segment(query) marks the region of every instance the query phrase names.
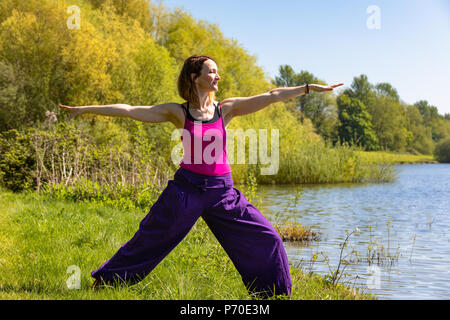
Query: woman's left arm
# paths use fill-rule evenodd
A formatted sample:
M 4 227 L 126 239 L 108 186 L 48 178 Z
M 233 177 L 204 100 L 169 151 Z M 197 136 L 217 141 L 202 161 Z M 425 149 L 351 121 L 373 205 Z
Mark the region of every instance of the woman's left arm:
M 269 92 L 254 96 L 248 97 L 243 97 L 229 98 L 222 101 L 222 107 L 229 120 L 233 117 L 245 115 L 256 112 L 273 103 L 282 101 L 297 97 L 307 93 L 307 85 L 300 85 L 302 86 L 278 88 L 270 90 Z M 320 92 L 327 91 L 331 91 L 335 88 L 343 85 L 343 83 L 327 86 L 326 85 L 310 84 L 308 86 L 310 91 Z

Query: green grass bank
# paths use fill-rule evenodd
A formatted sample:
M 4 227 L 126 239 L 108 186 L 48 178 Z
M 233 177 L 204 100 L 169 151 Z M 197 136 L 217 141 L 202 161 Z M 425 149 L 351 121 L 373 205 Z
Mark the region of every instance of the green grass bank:
M 202 300 L 219 299 L 244 300 L 251 299 L 231 261 L 202 220 L 200 219 L 185 239 L 140 283 L 130 287 L 122 286 L 97 290 L 89 289 L 93 281 L 89 274 L 113 254 L 125 241 L 129 240 L 137 229 L 140 221 L 147 213 L 139 209 L 126 210 L 89 202 L 76 202 L 64 200 L 56 200 L 30 193 L 14 193 L 1 189 L 0 194 L 0 293 L 0 299 L 101 299 L 151 299 L 172 300 L 185 299 Z M 291 265 L 291 273 L 293 284 L 291 300 L 306 299 L 374 299 L 373 297 L 340 285 L 332 285 L 323 278 L 316 275 L 307 274 Z M 75 274 L 79 270 L 81 289 L 68 289 L 67 280 Z M 74 265 L 78 269 L 69 269 Z

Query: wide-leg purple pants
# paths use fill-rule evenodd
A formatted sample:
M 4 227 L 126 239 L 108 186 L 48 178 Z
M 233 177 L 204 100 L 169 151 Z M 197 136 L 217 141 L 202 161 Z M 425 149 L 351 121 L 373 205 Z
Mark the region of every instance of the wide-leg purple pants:
M 179 168 L 150 210 L 148 214 L 140 223 L 139 229 L 132 238 L 121 247 L 114 256 L 90 274 L 95 278 L 108 282 L 120 279 L 132 283 L 137 283 L 150 273 L 157 265 L 185 237 L 200 216 L 202 217 L 233 262 L 249 292 L 267 296 L 280 295 L 290 295 L 292 285 L 287 257 L 281 238 L 268 221 L 244 196 L 240 190 L 234 188 L 231 174 L 219 176 L 206 176 Z

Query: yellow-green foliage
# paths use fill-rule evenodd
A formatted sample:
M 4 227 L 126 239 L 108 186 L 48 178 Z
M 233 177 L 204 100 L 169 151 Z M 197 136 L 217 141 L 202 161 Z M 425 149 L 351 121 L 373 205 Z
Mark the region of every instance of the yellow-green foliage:
M 439 162 L 446 163 L 450 163 L 450 137 L 447 138 L 442 140 L 437 144 L 434 154 L 436 158 Z
M 36 123 L 47 121 L 46 111 L 54 110 L 60 122 L 66 117 L 66 112 L 57 108 L 57 104 L 80 105 L 123 103 L 134 105 L 152 105 L 158 103 L 183 101 L 177 96 L 176 79 L 184 59 L 193 54 L 209 54 L 217 61 L 222 79 L 217 100 L 235 96 L 250 96 L 269 91 L 273 86 L 266 78 L 264 72 L 256 63 L 256 58 L 249 54 L 235 41 L 225 38 L 217 26 L 195 19 L 187 13 L 179 10 L 170 11 L 163 6 L 141 0 L 126 1 L 110 0 L 59 0 L 25 1 L 3 0 L 0 5 L 0 69 L 5 72 L 8 99 L 0 99 L 4 111 L 0 116 L 1 131 L 16 128 L 36 127 Z M 260 165 L 247 164 L 232 164 L 233 176 L 236 183 L 245 183 L 249 172 L 253 172 L 258 183 L 303 183 L 375 180 L 387 180 L 376 166 L 365 166 L 351 148 L 338 146 L 334 148 L 324 143 L 315 132 L 310 120 L 303 118 L 290 102 L 274 104 L 254 114 L 233 119 L 228 129 L 267 129 L 270 150 L 270 129 L 279 129 L 279 169 L 276 175 L 258 175 Z M 81 156 L 77 161 L 86 161 L 97 154 L 108 155 L 104 165 L 84 168 L 94 176 L 87 177 L 99 182 L 98 177 L 110 177 L 108 182 L 129 180 L 130 175 L 123 179 L 119 173 L 130 167 L 131 172 L 146 166 L 153 169 L 142 174 L 153 177 L 170 168 L 174 171 L 178 166 L 171 161 L 171 148 L 180 141 L 171 141 L 171 133 L 175 128 L 170 123 L 139 124 L 129 119 L 84 115 L 74 120 L 78 130 L 91 138 L 96 148 L 75 149 L 70 152 Z M 67 21 L 71 14 L 66 9 L 73 5 L 80 7 L 80 29 L 67 28 Z M 48 142 L 42 140 L 35 146 L 44 156 L 48 143 L 56 150 L 61 149 L 60 140 Z M 143 144 L 139 151 L 143 156 L 129 156 L 138 139 Z M 72 183 L 72 177 L 64 177 L 63 184 Z M 39 177 L 48 171 L 40 172 L 37 165 L 35 177 Z

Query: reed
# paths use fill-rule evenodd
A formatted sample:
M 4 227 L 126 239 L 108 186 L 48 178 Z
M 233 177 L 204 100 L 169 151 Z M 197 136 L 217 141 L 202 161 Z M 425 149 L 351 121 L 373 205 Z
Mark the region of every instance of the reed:
M 337 145 L 333 147 L 330 144 L 322 142 L 308 143 L 286 146 L 292 152 L 285 152 L 281 153 L 280 161 L 281 165 L 276 177 L 277 184 L 306 184 L 329 183 L 364 183 L 369 182 L 373 183 L 388 182 L 395 180 L 395 171 L 392 165 L 380 163 L 380 164 L 370 161 L 365 157 L 354 147 L 343 145 Z M 274 177 L 259 175 L 258 182 L 262 184 L 269 183 L 275 179 Z
M 316 241 L 320 240 L 320 234 L 317 232 L 312 230 L 308 227 L 305 226 L 300 223 L 292 221 L 280 223 L 274 223 L 273 225 L 275 229 L 282 239 L 284 241 Z
M 248 143 L 245 150 L 245 158 L 247 162 L 243 164 L 236 163 L 233 158 L 232 170 L 234 179 L 237 184 L 246 184 L 248 171 L 253 172 L 259 184 L 302 184 L 325 183 L 346 183 L 384 182 L 393 181 L 396 177 L 393 165 L 385 163 L 376 163 L 376 158 L 369 158 L 358 147 L 345 144 L 337 144 L 333 145 L 329 142 L 325 141 L 315 132 L 311 122 L 306 118 L 301 125 L 294 114 L 288 111 L 286 105 L 278 103 L 268 107 L 261 112 L 234 119 L 230 124 L 230 129 L 240 129 L 244 131 L 251 129 L 257 131 L 258 141 L 265 138 L 258 133 L 260 129 L 266 130 L 268 139 L 266 148 L 270 151 L 273 142 L 270 137 L 271 130 L 278 130 L 279 134 L 278 148 L 279 160 L 278 170 L 274 175 L 261 175 L 261 168 L 266 168 L 270 165 L 260 163 L 256 164 L 249 163 L 249 148 Z
M 385 266 L 389 267 L 393 265 L 398 262 L 400 255 L 400 248 L 401 247 L 397 246 L 396 250 L 392 250 L 390 240 L 390 231 L 392 223 L 390 219 L 388 219 L 387 225 L 387 249 L 382 241 L 374 238 L 372 234 L 372 228 L 373 227 L 369 226 L 369 242 L 366 256 L 366 260 L 369 265 Z

